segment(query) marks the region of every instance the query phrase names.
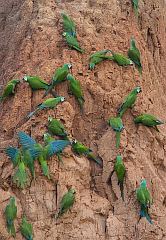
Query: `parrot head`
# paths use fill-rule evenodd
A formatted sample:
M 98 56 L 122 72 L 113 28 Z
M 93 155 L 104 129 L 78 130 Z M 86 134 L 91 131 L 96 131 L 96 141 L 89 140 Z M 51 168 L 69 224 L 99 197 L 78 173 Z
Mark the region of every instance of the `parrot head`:
M 139 94 L 142 90 L 141 87 L 136 87 L 137 94 L 138 92 Z
M 142 187 L 146 187 L 147 185 L 146 180 L 144 179 L 142 180 L 141 181 L 140 186 Z
M 122 159 L 121 155 L 117 155 L 116 160 L 117 162 L 121 162 L 122 160 Z
M 10 204 L 13 205 L 15 204 L 15 199 L 16 198 L 12 197 L 10 199 Z
M 70 187 L 69 192 L 71 192 L 73 194 L 77 193 L 76 192 L 76 190 L 71 188 Z
M 50 122 L 54 119 L 50 116 L 48 118 L 49 123 Z
M 24 81 L 28 81 L 28 77 L 30 76 L 24 76 L 23 79 Z
M 75 140 L 74 138 L 72 141 L 72 144 L 76 144 L 77 142 L 76 138 Z
M 60 101 L 62 102 L 65 101 L 65 97 L 60 97 Z
M 67 32 L 63 32 L 62 36 L 66 37 L 68 35 Z

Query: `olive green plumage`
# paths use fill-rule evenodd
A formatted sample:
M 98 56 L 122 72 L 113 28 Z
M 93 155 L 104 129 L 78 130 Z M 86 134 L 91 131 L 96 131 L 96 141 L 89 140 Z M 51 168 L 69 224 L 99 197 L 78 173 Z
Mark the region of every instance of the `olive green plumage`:
M 64 32 L 66 32 L 71 35 L 71 36 L 76 37 L 76 25 L 72 19 L 70 18 L 72 17 L 70 17 L 64 13 L 61 13 L 61 15 L 63 19 L 63 26 Z
M 12 79 L 14 80 L 9 81 L 5 87 L 1 96 L 0 97 L 0 101 L 3 101 L 4 100 L 11 95 L 14 95 L 15 93 L 15 91 L 16 85 L 20 83 L 20 80 L 16 79 Z
M 21 161 L 20 163 L 19 161 L 18 167 L 16 171 L 13 176 L 13 181 L 17 186 L 19 188 L 23 189 L 27 186 L 28 178 L 28 174 L 26 168 L 26 167 L 23 161 Z
M 128 108 L 132 108 L 137 98 L 137 94 L 141 92 L 141 87 L 138 87 L 134 88 L 124 100 L 120 107 L 119 106 L 118 113 L 119 117 L 122 117 L 124 113 L 125 113 Z
M 65 32 L 64 31 L 63 35 L 69 47 L 70 47 L 76 50 L 81 53 L 84 53 L 84 50 L 80 47 L 79 42 L 78 42 L 76 37 L 70 35 L 69 33 Z
M 134 10 L 134 12 L 137 18 L 138 16 L 138 10 L 139 4 L 139 0 L 130 0 L 132 1 L 132 5 Z
M 61 122 L 61 121 L 57 119 L 53 119 L 52 117 L 48 117 L 48 130 L 51 134 L 62 137 L 63 139 L 67 139 L 67 133 L 64 126 Z
M 17 214 L 17 206 L 15 204 L 15 198 L 13 197 L 11 197 L 8 205 L 6 206 L 4 214 L 5 214 L 7 228 L 8 232 L 11 236 L 16 237 L 16 233 L 14 223 L 15 218 L 16 220 Z
M 50 93 L 54 87 L 66 80 L 66 78 L 69 72 L 69 70 L 72 66 L 73 65 L 66 63 L 68 64 L 65 64 L 61 67 L 57 68 L 52 78 L 52 81 L 48 88 L 43 96 L 43 98 L 49 94 L 47 93 Z
M 108 122 L 109 126 L 113 127 L 112 128 L 116 133 L 116 148 L 119 148 L 120 144 L 120 138 L 121 132 L 124 128 L 122 120 L 120 117 L 113 117 L 109 119 Z
M 92 70 L 96 67 L 94 66 L 100 63 L 105 60 L 111 60 L 114 58 L 111 56 L 106 56 L 107 53 L 111 51 L 109 50 L 100 50 L 102 51 L 98 51 L 94 53 L 91 55 L 90 56 L 89 61 L 90 59 L 89 68 L 91 70 Z
M 69 82 L 69 90 L 75 97 L 77 99 L 80 106 L 81 110 L 83 109 L 83 105 L 85 100 L 84 101 L 84 97 L 80 82 L 74 78 L 71 74 L 69 74 L 67 75 L 67 79 Z
M 29 86 L 33 89 L 31 90 L 36 90 L 43 89 L 47 90 L 49 86 L 49 84 L 43 80 L 38 76 L 24 76 L 23 80 L 27 82 L 28 82 Z
M 65 193 L 60 202 L 60 205 L 59 210 L 55 217 L 56 217 L 56 219 L 58 218 L 69 210 L 73 205 L 75 201 L 75 196 L 76 192 L 75 189 L 71 189 L 73 188 L 69 189 L 67 193 Z
M 65 99 L 66 98 L 60 96 L 55 98 L 50 98 L 44 101 L 42 102 L 44 103 L 39 104 L 35 110 L 29 114 L 28 114 L 27 118 L 30 118 L 40 110 L 41 110 L 45 109 L 50 108 L 50 109 L 55 107 L 60 103 L 64 101 Z
M 111 181 L 112 176 L 115 171 L 118 179 L 118 184 L 120 187 L 121 195 L 123 202 L 124 200 L 124 181 L 126 170 L 125 165 L 124 165 L 122 157 L 119 154 L 116 158 L 116 163 L 115 161 L 114 169 L 111 173 L 107 182 Z
M 119 66 L 124 66 L 133 65 L 133 62 L 128 58 L 122 54 L 118 53 L 114 53 L 114 52 L 110 50 L 110 51 L 112 54 L 112 56 L 107 58 L 110 59 L 117 63 Z
M 141 75 L 142 73 L 142 66 L 140 58 L 140 52 L 138 48 L 136 47 L 136 43 L 134 38 L 132 37 L 130 41 L 130 47 L 128 51 L 128 57 L 134 62 L 135 66 L 138 70 Z
M 142 217 L 146 217 L 146 218 L 151 225 L 152 223 L 152 221 L 148 213 L 148 210 L 152 202 L 151 194 L 150 193 L 147 187 L 146 181 L 145 179 L 141 181 L 140 186 L 140 187 L 136 189 L 136 196 L 141 208 L 140 213 L 140 220 Z
M 21 233 L 26 240 L 33 240 L 33 227 L 31 223 L 28 223 L 28 222 L 25 216 L 23 216 L 20 229 Z
M 74 140 L 72 143 L 72 151 L 78 155 L 81 156 L 81 155 L 85 155 L 89 160 L 93 160 L 95 162 L 99 165 L 102 166 L 102 161 L 94 155 L 91 149 L 85 146 L 85 145 L 78 141 Z
M 138 116 L 134 119 L 134 122 L 137 124 L 142 124 L 149 127 L 153 127 L 158 131 L 159 131 L 157 127 L 157 125 L 165 124 L 164 123 L 164 122 L 160 120 L 156 117 L 154 115 L 146 114 L 142 114 Z

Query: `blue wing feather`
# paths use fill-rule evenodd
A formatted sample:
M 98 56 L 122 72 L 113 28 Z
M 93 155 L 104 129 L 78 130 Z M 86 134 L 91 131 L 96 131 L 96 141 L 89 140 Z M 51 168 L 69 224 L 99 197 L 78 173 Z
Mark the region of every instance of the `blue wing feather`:
M 23 149 L 28 149 L 33 147 L 36 142 L 35 140 L 25 133 L 21 131 L 17 133 L 19 134 L 18 135 L 21 146 L 22 144 Z
M 8 147 L 8 149 L 7 147 L 5 151 L 6 153 L 10 158 L 14 166 L 17 166 L 18 163 L 18 159 L 16 158 L 19 153 L 19 149 L 12 147 Z
M 71 144 L 70 141 L 66 140 L 58 140 L 54 141 L 48 144 L 49 145 L 48 154 L 50 156 L 51 156 L 59 152 L 60 151 L 61 151 L 67 146 Z
M 41 154 L 41 151 L 42 153 L 41 149 L 35 148 L 30 148 L 32 149 L 29 149 L 30 154 L 34 160 L 36 158 Z

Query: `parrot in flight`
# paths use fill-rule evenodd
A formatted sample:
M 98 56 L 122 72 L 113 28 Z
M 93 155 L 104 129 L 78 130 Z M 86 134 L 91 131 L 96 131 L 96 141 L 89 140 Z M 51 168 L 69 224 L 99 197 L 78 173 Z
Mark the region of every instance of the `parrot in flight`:
M 151 224 L 152 224 L 152 221 L 148 213 L 148 208 L 149 210 L 151 203 L 152 205 L 152 199 L 149 191 L 147 187 L 147 184 L 145 179 L 143 179 L 140 184 L 140 187 L 136 189 L 136 196 L 141 208 L 140 213 L 140 217 L 139 221 L 142 217 L 146 217 L 147 221 Z
M 121 195 L 123 202 L 124 200 L 124 181 L 126 170 L 125 165 L 124 165 L 122 157 L 119 154 L 116 158 L 116 163 L 115 161 L 114 169 L 111 173 L 109 177 L 107 182 L 109 183 L 111 180 L 113 174 L 115 171 L 118 179 L 118 184 L 120 187 Z
M 67 15 L 65 13 L 61 13 L 61 15 L 63 19 L 63 26 L 64 32 L 66 32 L 71 35 L 71 36 L 76 37 L 76 25 L 72 19 Z
M 46 109 L 50 108 L 50 109 L 55 107 L 60 103 L 64 101 L 65 99 L 64 97 L 58 96 L 60 97 L 46 99 L 43 103 L 39 104 L 35 110 L 29 114 L 28 114 L 27 118 L 30 118 L 40 110 Z
M 113 55 L 109 57 L 108 55 L 107 58 L 108 59 L 113 60 L 115 62 L 120 66 L 124 66 L 133 65 L 133 62 L 128 58 L 121 54 L 117 53 L 114 53 L 111 49 L 110 51 L 112 54 Z
M 40 78 L 41 77 L 35 76 L 24 76 L 23 80 L 27 82 L 28 82 L 29 85 L 32 89 L 33 90 L 45 89 L 46 91 L 49 87 L 49 84 Z
M 55 216 L 56 220 L 57 219 L 62 215 L 68 211 L 73 205 L 75 201 L 75 196 L 76 192 L 75 189 L 70 188 L 67 193 L 65 193 L 60 202 L 60 205 L 58 213 Z
M 63 138 L 64 139 L 68 139 L 67 135 L 68 135 L 63 124 L 62 124 L 60 120 L 54 119 L 52 117 L 48 117 L 48 131 L 52 134 Z
M 157 125 L 165 124 L 164 123 L 164 122 L 158 119 L 153 115 L 147 114 L 142 114 L 138 116 L 134 119 L 134 122 L 137 124 L 142 124 L 149 127 L 154 127 L 159 133 L 158 127 L 157 129 Z
M 141 92 L 141 90 L 142 92 L 141 87 L 137 87 L 133 89 L 124 100 L 120 107 L 119 106 L 118 112 L 118 116 L 121 117 L 122 117 L 124 113 L 125 113 L 128 108 L 132 108 L 137 98 L 137 94 Z
M 132 1 L 132 5 L 134 10 L 134 12 L 137 18 L 138 16 L 138 6 L 139 0 L 130 0 Z
M 25 216 L 23 216 L 20 229 L 21 233 L 26 240 L 33 240 L 33 229 L 32 224 L 28 223 L 28 222 Z
M 89 61 L 90 59 L 89 68 L 91 70 L 92 70 L 96 67 L 94 66 L 105 60 L 113 60 L 113 56 L 106 56 L 107 53 L 111 51 L 109 50 L 100 50 L 102 51 L 98 51 L 91 55 L 90 56 Z
M 132 61 L 135 65 L 135 66 L 138 70 L 140 74 L 141 76 L 142 74 L 142 66 L 140 58 L 140 52 L 138 48 L 136 47 L 136 43 L 134 38 L 132 36 L 130 42 L 130 47 L 128 51 L 128 56 Z
M 119 148 L 120 144 L 120 138 L 121 132 L 124 128 L 122 120 L 120 117 L 113 117 L 109 119 L 108 122 L 109 126 L 113 127 L 112 128 L 116 133 L 116 148 Z
M 64 32 L 63 35 L 64 36 L 67 43 L 69 47 L 70 47 L 80 52 L 80 53 L 84 53 L 84 50 L 80 47 L 78 42 L 77 39 L 78 38 L 74 38 L 76 37 L 70 35 L 68 32 Z
M 1 96 L 0 97 L 0 102 L 6 99 L 8 96 L 16 94 L 15 93 L 15 91 L 16 85 L 20 83 L 20 80 L 16 79 L 12 79 L 14 80 L 9 81 L 5 87 Z
M 65 64 L 61 67 L 57 68 L 52 78 L 52 81 L 48 88 L 43 96 L 43 98 L 48 95 L 49 92 L 53 90 L 52 89 L 60 83 L 66 80 L 66 78 L 69 72 L 69 69 L 73 66 L 70 64 Z
M 15 238 L 16 237 L 16 233 L 14 223 L 15 218 L 16 220 L 17 214 L 17 207 L 15 203 L 15 198 L 13 197 L 11 197 L 8 205 L 6 206 L 4 214 L 5 214 L 7 229 L 9 234 Z
M 72 149 L 74 153 L 77 153 L 75 154 L 82 156 L 80 155 L 85 155 L 88 159 L 92 160 L 102 167 L 103 165 L 101 160 L 94 155 L 91 149 L 87 147 L 83 144 L 82 143 L 77 141 L 78 140 L 73 140 L 72 143 Z
M 81 110 L 83 109 L 83 105 L 85 100 L 84 101 L 84 97 L 80 82 L 74 78 L 71 74 L 69 74 L 67 75 L 67 79 L 69 82 L 69 90 L 75 97 L 77 99 L 80 106 Z

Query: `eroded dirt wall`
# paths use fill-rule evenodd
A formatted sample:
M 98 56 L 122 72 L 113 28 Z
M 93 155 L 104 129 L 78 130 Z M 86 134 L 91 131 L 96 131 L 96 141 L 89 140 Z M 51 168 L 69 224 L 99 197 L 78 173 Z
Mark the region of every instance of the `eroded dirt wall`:
M 55 69 L 65 63 L 69 62 L 73 64 L 72 73 L 80 80 L 83 87 L 86 101 L 84 113 L 82 117 L 75 98 L 67 94 L 67 83 L 57 86 L 58 93 L 66 97 L 66 101 L 55 109 L 41 112 L 20 127 L 15 127 L 40 101 L 44 91 L 32 92 L 26 83 L 20 84 L 17 89 L 17 94 L 0 105 L 1 110 L 0 115 L 0 219 L 0 240 L 11 239 L 6 232 L 3 211 L 11 194 L 16 197 L 19 210 L 16 224 L 18 233 L 16 239 L 20 240 L 19 226 L 23 211 L 33 224 L 35 240 L 123 240 L 132 239 L 155 240 L 166 239 L 166 126 L 162 125 L 159 133 L 154 130 L 142 126 L 136 127 L 133 122 L 133 116 L 143 112 L 152 113 L 165 121 L 166 95 L 166 61 L 166 3 L 162 0 L 140 1 L 140 16 L 137 22 L 132 10 L 130 0 L 113 0 L 109 1 L 99 0 L 75 1 L 27 0 L 12 0 L 4 1 L 0 0 L 0 86 L 2 87 L 8 80 L 16 77 L 21 78 L 26 74 L 31 75 L 38 75 L 49 81 Z M 55 157 L 48 161 L 53 181 L 48 181 L 42 174 L 39 166 L 36 162 L 37 179 L 32 182 L 30 187 L 22 191 L 12 186 L 11 179 L 13 168 L 3 149 L 9 145 L 17 146 L 16 133 L 20 130 L 24 130 L 42 143 L 42 136 L 46 129 L 48 115 L 62 119 L 67 129 L 71 135 L 91 147 L 103 160 L 103 170 L 85 158 L 79 158 L 73 154 L 69 148 L 65 150 L 64 165 L 61 165 Z M 125 202 L 122 202 L 116 177 L 114 175 L 112 187 L 105 184 L 113 165 L 116 154 L 114 132 L 108 127 L 106 122 L 109 117 L 114 115 L 118 106 L 129 92 L 137 85 L 142 87 L 142 91 L 133 110 L 127 112 L 123 118 L 125 129 L 122 134 L 122 138 L 120 151 L 123 155 L 127 171 L 125 186 Z M 94 51 L 104 49 L 110 49 L 126 54 L 129 46 L 129 40 L 131 36 L 135 37 L 142 55 L 143 71 L 142 79 L 136 70 L 131 67 L 122 68 L 111 62 L 102 62 L 92 73 L 88 69 L 88 57 Z M 153 204 L 150 211 L 154 224 L 150 226 L 144 218 L 137 225 L 139 208 L 136 200 L 134 191 L 143 176 L 146 180 L 153 197 Z M 77 25 L 78 38 L 86 53 L 82 55 L 68 48 L 62 37 L 62 22 L 60 16 L 62 10 L 66 11 L 75 21 Z M 71 184 L 77 190 L 76 202 L 71 210 L 57 221 L 50 217 L 56 211 L 60 198 Z

